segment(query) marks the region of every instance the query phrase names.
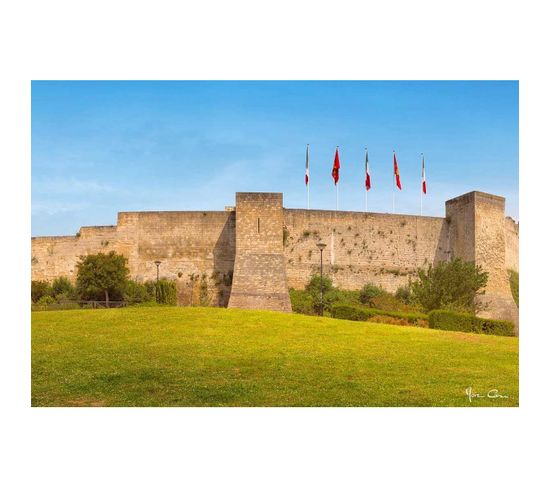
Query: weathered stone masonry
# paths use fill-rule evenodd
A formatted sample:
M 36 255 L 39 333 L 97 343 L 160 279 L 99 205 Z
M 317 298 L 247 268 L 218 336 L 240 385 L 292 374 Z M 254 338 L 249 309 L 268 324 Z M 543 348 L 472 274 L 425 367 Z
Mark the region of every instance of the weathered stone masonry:
M 348 289 L 358 289 L 367 282 L 379 284 L 392 292 L 414 276 L 417 268 L 459 257 L 480 264 L 490 274 L 485 298 L 488 316 L 517 320 L 517 311 L 509 289 L 507 269 L 518 270 L 519 225 L 504 214 L 504 198 L 480 192 L 472 192 L 446 202 L 446 218 L 357 212 L 284 209 L 281 193 L 236 193 L 236 207 L 217 212 L 120 212 L 116 226 L 83 227 L 76 236 L 32 238 L 32 279 L 50 281 L 59 276 L 75 277 L 75 267 L 80 255 L 114 250 L 127 256 L 132 279 L 140 281 L 156 278 L 155 260 L 161 260 L 161 276 L 177 281 L 179 303 L 184 304 L 199 304 L 199 288 L 207 292 L 209 305 L 290 311 L 288 287 L 303 288 L 313 272 L 318 271 L 319 255 L 316 243 L 321 240 L 326 243 L 326 269 L 336 285 Z

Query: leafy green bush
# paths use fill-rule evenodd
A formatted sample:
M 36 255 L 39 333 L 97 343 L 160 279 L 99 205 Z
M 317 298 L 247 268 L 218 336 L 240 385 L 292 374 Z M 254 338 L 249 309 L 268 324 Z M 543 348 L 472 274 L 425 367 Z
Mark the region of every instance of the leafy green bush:
M 150 293 L 148 288 L 145 284 L 139 283 L 133 280 L 129 280 L 127 281 L 123 297 L 129 304 L 141 303 L 153 300 L 155 299 L 154 288 L 152 289 L 152 293 Z
M 378 286 L 370 283 L 366 283 L 363 287 L 360 292 L 359 297 L 360 302 L 365 305 L 372 307 L 372 300 L 377 297 L 388 293 L 385 290 Z
M 146 289 L 147 293 L 151 298 L 151 300 L 155 300 L 156 302 L 156 282 L 152 280 L 150 280 L 143 283 Z
M 51 287 L 53 296 L 58 300 L 62 299 L 65 300 L 72 300 L 76 299 L 76 293 L 75 288 L 71 282 L 65 277 L 57 277 L 53 282 Z
M 199 286 L 199 305 L 202 306 L 209 306 L 211 301 L 208 286 L 207 275 L 203 274 L 200 281 Z
M 324 311 L 330 314 L 333 307 L 336 306 L 348 305 L 354 307 L 361 307 L 366 304 L 367 307 L 390 312 L 415 312 L 415 307 L 404 303 L 393 295 L 382 288 L 372 284 L 366 284 L 362 290 L 344 290 L 334 287 L 331 277 L 323 276 L 323 297 Z M 320 313 L 320 287 L 321 281 L 319 275 L 313 275 L 304 290 L 289 290 L 293 312 L 311 315 Z
M 477 296 L 483 294 L 482 290 L 486 285 L 489 273 L 482 271 L 481 267 L 469 262 L 456 259 L 449 262 L 442 262 L 434 267 L 430 265 L 428 270 L 418 269 L 418 281 L 411 283 L 412 299 L 421 305 L 425 311 L 441 309 L 476 313 L 478 305 Z
M 332 288 L 331 292 L 334 299 L 333 304 L 344 305 L 361 305 L 359 297 L 359 290 L 344 290 L 337 288 Z
M 308 292 L 312 299 L 313 304 L 313 308 L 316 314 L 321 314 L 321 280 L 320 275 L 315 274 L 311 278 L 305 289 Z M 323 276 L 322 282 L 323 288 L 323 307 L 324 311 L 329 312 L 333 303 L 336 301 L 337 295 L 336 296 L 332 280 L 327 276 Z
M 517 306 L 519 307 L 519 273 L 513 270 L 508 270 L 510 287 L 513 298 Z
M 310 293 L 306 290 L 296 290 L 291 288 L 289 291 L 290 299 L 293 312 L 302 314 L 311 315 L 316 315 L 313 304 L 313 298 Z
M 31 299 L 33 303 L 37 303 L 44 296 L 52 296 L 52 290 L 50 284 L 46 281 L 36 281 L 32 280 L 31 283 Z
M 399 301 L 406 304 L 410 304 L 412 299 L 411 288 L 410 290 L 410 285 L 406 286 L 402 286 L 397 289 L 394 295 Z
M 41 305 L 46 306 L 55 303 L 55 299 L 52 296 L 48 295 L 44 295 L 37 301 L 38 305 Z
M 496 320 L 478 317 L 474 315 L 443 310 L 433 310 L 428 315 L 430 328 L 457 331 L 506 336 L 514 336 L 514 324 L 508 321 Z
M 393 295 L 389 293 L 384 291 L 384 293 L 377 296 L 373 297 L 370 301 L 369 307 L 387 311 L 406 312 L 411 311 L 411 307 L 400 300 Z
M 342 319 L 361 321 L 369 321 L 373 318 L 378 316 L 377 321 L 384 321 L 379 317 L 388 317 L 397 320 L 405 321 L 409 325 L 427 327 L 428 323 L 428 315 L 421 313 L 415 313 L 395 312 L 369 308 L 361 306 L 345 305 L 333 305 L 331 312 L 332 317 Z M 387 323 L 396 323 L 394 320 Z M 399 325 L 404 325 L 400 321 Z
M 377 323 L 381 323 L 393 325 L 410 325 L 408 321 L 406 319 L 402 319 L 393 317 L 386 315 L 376 315 L 374 316 L 369 318 L 368 321 L 370 322 Z
M 156 292 L 157 302 L 160 304 L 173 305 L 177 305 L 177 297 L 176 282 L 165 279 L 160 279 L 156 284 Z

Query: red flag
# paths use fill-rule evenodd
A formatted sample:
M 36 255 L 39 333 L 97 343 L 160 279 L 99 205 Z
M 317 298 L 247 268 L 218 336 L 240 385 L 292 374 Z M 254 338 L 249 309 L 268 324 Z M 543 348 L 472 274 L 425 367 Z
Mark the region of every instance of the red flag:
M 340 164 L 339 159 L 338 146 L 336 149 L 333 167 L 332 172 L 332 176 L 336 186 L 339 180 L 339 174 Z
M 422 156 L 422 190 L 425 195 L 427 192 L 427 185 L 426 180 L 425 169 L 424 156 Z
M 306 187 L 309 183 L 309 143 L 306 148 L 306 166 L 305 177 L 305 181 Z
M 371 189 L 371 182 L 369 166 L 368 157 L 368 151 L 366 152 L 365 169 L 365 183 L 366 189 L 367 191 Z
M 402 189 L 399 172 L 398 164 L 396 158 L 395 151 L 394 153 L 394 169 L 395 181 L 397 186 L 400 190 Z

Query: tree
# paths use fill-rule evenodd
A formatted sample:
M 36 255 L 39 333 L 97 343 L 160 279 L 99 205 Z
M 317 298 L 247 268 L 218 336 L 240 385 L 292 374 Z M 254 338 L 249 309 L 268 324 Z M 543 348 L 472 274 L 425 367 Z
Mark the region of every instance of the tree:
M 46 281 L 36 281 L 32 280 L 31 283 L 31 299 L 33 303 L 37 303 L 43 296 L 49 296 L 53 293 L 50 284 Z
M 418 303 L 427 311 L 438 309 L 444 309 L 462 311 L 473 313 L 479 310 L 479 302 L 477 298 L 484 293 L 483 288 L 487 285 L 488 273 L 483 271 L 481 267 L 457 258 L 449 262 L 442 262 L 434 267 L 430 265 L 427 270 L 418 269 L 418 280 L 411 283 L 411 290 L 412 300 Z
M 316 314 L 321 314 L 321 279 L 320 275 L 314 274 L 305 288 L 311 297 L 313 302 L 313 308 Z M 335 289 L 332 280 L 327 276 L 323 276 L 322 282 L 323 286 L 323 307 L 325 311 L 329 311 L 332 304 L 336 298 Z
M 118 297 L 122 297 L 128 279 L 129 271 L 126 265 L 128 260 L 123 256 L 112 251 L 107 254 L 101 253 L 85 256 L 81 256 L 77 268 L 77 290 L 80 296 L 84 298 L 96 298 L 103 295 L 108 306 L 110 298 Z

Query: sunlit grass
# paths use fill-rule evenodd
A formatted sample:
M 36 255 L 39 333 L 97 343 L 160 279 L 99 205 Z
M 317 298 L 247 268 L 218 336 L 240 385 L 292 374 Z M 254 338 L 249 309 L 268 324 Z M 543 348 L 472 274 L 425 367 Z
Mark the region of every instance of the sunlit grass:
M 156 307 L 150 308 L 37 312 L 32 313 L 32 405 L 37 406 L 518 406 L 518 339 L 340 320 L 283 313 L 206 308 Z M 509 398 L 473 398 L 471 403 L 464 391 L 469 386 L 482 395 L 494 388 Z

